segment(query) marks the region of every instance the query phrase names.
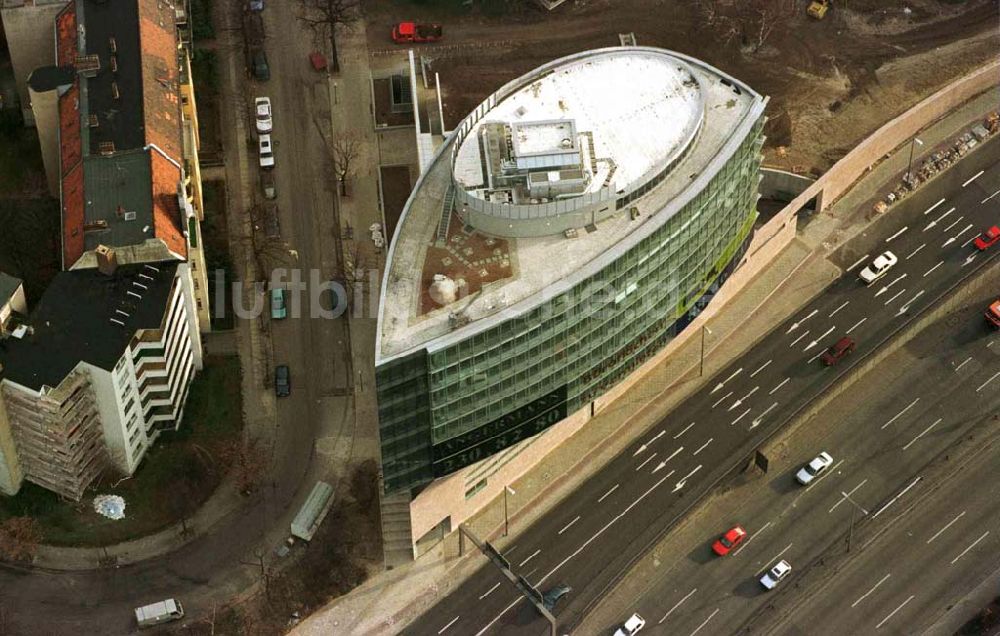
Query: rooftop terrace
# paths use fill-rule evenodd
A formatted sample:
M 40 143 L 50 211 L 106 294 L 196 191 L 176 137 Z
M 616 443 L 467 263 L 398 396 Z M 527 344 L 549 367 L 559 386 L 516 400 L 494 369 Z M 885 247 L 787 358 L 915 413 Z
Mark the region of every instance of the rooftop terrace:
M 560 234 L 539 237 L 508 239 L 500 255 L 505 277 L 483 284 L 477 293 L 465 295 L 452 304 L 426 313 L 426 278 L 435 265 L 427 258 L 441 258 L 440 250 L 433 248 L 444 200 L 452 178 L 450 158 L 456 135 L 449 136 L 415 186 L 391 245 L 380 305 L 378 363 L 421 347 L 436 350 L 521 313 L 548 298 L 561 293 L 614 260 L 661 225 L 702 189 L 742 142 L 745 132 L 763 111 L 766 100 L 744 84 L 697 60 L 659 49 L 632 47 L 593 50 L 551 63 L 508 86 L 516 96 L 532 92 L 536 77 L 558 77 L 566 65 L 599 67 L 615 58 L 658 57 L 663 68 L 689 70 L 698 85 L 703 113 L 691 112 L 692 99 L 679 96 L 673 106 L 654 106 L 648 101 L 671 87 L 684 93 L 686 77 L 665 71 L 659 77 L 667 86 L 633 82 L 634 90 L 624 82 L 613 84 L 620 102 L 638 105 L 645 101 L 656 115 L 644 120 L 628 109 L 620 108 L 609 131 L 597 126 L 591 106 L 576 92 L 579 102 L 561 112 L 563 118 L 576 120 L 579 132 L 591 127 L 596 138 L 603 136 L 604 152 L 615 153 L 627 164 L 626 175 L 639 175 L 654 162 L 678 150 L 671 142 L 684 127 L 677 119 L 703 118 L 702 126 L 683 157 L 656 188 L 633 204 L 640 214 L 634 221 L 625 209 L 587 231 L 581 230 L 572 239 Z M 450 277 L 476 279 L 481 265 L 450 263 Z M 454 329 L 448 317 L 450 312 L 460 312 L 468 323 Z M 494 110 L 507 109 L 501 95 Z M 584 93 L 594 95 L 602 91 L 591 85 Z M 552 119 L 551 112 L 538 117 Z

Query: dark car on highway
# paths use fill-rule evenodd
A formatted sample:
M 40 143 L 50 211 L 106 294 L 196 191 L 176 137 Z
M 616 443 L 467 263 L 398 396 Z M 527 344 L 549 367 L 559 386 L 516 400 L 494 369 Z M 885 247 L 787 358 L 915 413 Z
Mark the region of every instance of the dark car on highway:
M 280 365 L 275 368 L 275 393 L 277 397 L 286 397 L 290 395 L 290 368 L 286 365 Z
M 856 344 L 852 338 L 845 336 L 832 345 L 820 358 L 825 366 L 832 366 L 836 364 L 843 358 L 850 354 L 855 350 Z

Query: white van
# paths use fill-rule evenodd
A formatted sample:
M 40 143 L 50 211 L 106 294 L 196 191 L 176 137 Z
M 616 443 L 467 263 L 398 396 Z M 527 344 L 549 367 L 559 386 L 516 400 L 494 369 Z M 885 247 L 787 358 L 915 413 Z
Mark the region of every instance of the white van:
M 139 628 L 149 627 L 172 621 L 181 619 L 184 615 L 182 604 L 174 599 L 168 599 L 135 609 L 135 614 Z

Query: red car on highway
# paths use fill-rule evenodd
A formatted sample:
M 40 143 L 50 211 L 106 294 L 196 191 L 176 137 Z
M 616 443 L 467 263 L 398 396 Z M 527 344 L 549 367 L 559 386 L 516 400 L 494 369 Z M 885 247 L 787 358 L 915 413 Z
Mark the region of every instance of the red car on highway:
M 975 239 L 974 244 L 978 250 L 983 251 L 1000 241 L 1000 227 L 996 226 L 992 226 Z
M 741 526 L 737 525 L 729 530 L 715 541 L 712 547 L 713 552 L 720 556 L 725 556 L 732 550 L 743 542 L 744 539 L 748 536 L 746 530 Z

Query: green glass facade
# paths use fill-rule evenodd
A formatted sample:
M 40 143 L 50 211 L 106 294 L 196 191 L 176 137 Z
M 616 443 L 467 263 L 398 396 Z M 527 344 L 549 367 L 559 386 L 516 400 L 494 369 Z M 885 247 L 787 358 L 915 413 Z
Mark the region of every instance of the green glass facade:
M 417 488 L 538 433 L 602 395 L 660 350 L 696 315 L 738 263 L 751 238 L 754 225 L 763 139 L 763 117 L 759 119 L 727 162 L 699 193 L 655 231 L 589 278 L 516 317 L 491 326 L 445 348 L 421 350 L 381 363 L 376 370 L 384 483 L 388 493 Z M 622 197 L 617 207 L 624 210 L 631 203 Z

